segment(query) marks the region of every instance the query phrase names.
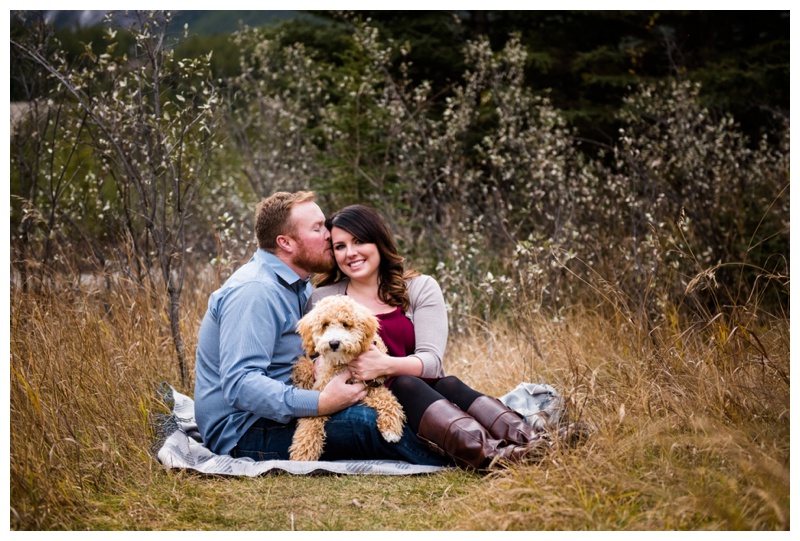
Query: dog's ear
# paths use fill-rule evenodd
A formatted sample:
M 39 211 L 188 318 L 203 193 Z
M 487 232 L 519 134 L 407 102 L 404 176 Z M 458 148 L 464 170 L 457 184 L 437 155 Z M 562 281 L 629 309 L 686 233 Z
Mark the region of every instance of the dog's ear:
M 369 348 L 375 341 L 380 324 L 378 318 L 367 309 L 366 308 L 362 310 L 363 314 L 361 317 L 363 321 L 361 325 L 361 329 L 364 335 L 362 346 L 362 351 L 367 351 Z
M 313 329 L 316 318 L 311 312 L 298 321 L 297 330 L 302 340 L 302 344 L 307 356 L 312 356 L 317 354 L 313 337 Z

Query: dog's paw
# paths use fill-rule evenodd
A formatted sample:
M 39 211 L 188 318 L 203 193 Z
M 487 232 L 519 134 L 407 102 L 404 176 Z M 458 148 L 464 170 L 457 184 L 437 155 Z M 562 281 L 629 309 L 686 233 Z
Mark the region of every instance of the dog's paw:
M 317 441 L 307 441 L 301 439 L 293 441 L 293 442 L 289 449 L 289 459 L 293 461 L 318 461 L 322 452 L 322 445 Z
M 295 451 L 290 453 L 290 460 L 295 461 L 315 461 L 319 460 L 319 455 L 313 452 L 307 451 Z
M 402 430 L 398 432 L 392 431 L 385 431 L 381 432 L 382 437 L 389 443 L 395 443 L 399 441 L 402 437 Z
M 294 385 L 302 389 L 312 389 L 315 382 L 315 376 L 314 363 L 310 358 L 303 356 L 298 359 L 292 371 L 291 378 Z
M 320 458 L 314 454 L 306 452 L 294 451 L 290 453 L 290 461 L 316 461 Z

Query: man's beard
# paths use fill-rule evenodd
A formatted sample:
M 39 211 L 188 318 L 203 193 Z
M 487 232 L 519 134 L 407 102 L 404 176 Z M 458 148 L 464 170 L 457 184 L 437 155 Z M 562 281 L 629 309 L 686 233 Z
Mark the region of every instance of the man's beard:
M 311 273 L 326 273 L 332 270 L 335 266 L 335 261 L 330 251 L 325 251 L 321 253 L 312 253 L 306 246 L 304 242 L 297 240 L 299 246 L 299 250 L 294 259 L 294 264 L 299 267 Z

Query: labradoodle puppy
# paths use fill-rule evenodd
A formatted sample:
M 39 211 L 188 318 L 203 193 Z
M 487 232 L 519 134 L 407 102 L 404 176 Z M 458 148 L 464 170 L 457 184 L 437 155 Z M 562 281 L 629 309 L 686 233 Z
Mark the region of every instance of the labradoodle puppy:
M 348 363 L 359 354 L 368 350 L 373 343 L 385 352 L 385 346 L 378 335 L 379 321 L 371 312 L 347 296 L 337 295 L 321 299 L 311 311 L 298 322 L 297 328 L 308 356 L 300 358 L 293 369 L 292 378 L 294 384 L 299 388 L 321 390 L 338 374 L 348 369 Z M 363 402 L 378 411 L 377 426 L 384 439 L 389 442 L 397 442 L 401 438 L 405 416 L 402 407 L 388 388 L 383 385 L 386 378 L 366 382 L 369 391 Z M 309 461 L 318 460 L 323 451 L 325 436 L 324 426 L 328 416 L 299 418 L 290 451 L 291 460 Z M 315 378 L 313 363 L 309 357 L 318 354 Z

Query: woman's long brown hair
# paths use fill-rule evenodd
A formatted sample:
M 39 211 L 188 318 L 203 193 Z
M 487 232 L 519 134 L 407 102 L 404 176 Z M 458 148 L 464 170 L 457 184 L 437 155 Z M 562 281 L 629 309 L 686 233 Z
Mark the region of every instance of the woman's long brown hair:
M 377 247 L 380 257 L 378 288 L 378 297 L 389 306 L 399 306 L 405 311 L 409 310 L 410 302 L 405 279 L 420 275 L 416 270 L 404 270 L 404 260 L 398 252 L 394 238 L 382 216 L 373 209 L 364 205 L 355 204 L 343 208 L 327 219 L 325 225 L 330 231 L 334 226 L 342 229 L 362 243 L 374 243 Z M 337 265 L 329 272 L 314 280 L 317 286 L 329 285 L 342 280 L 345 276 Z

